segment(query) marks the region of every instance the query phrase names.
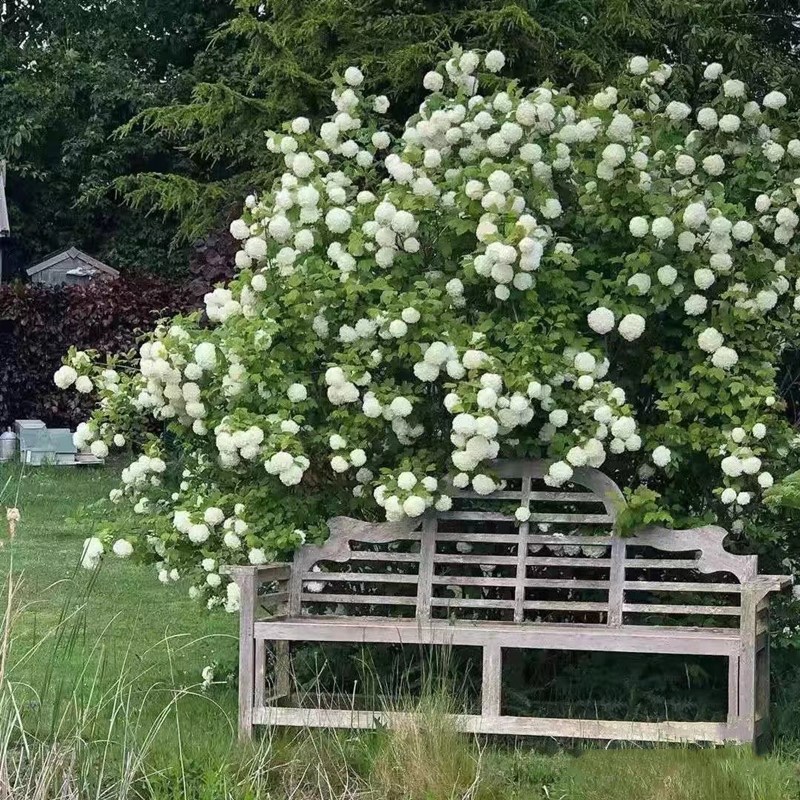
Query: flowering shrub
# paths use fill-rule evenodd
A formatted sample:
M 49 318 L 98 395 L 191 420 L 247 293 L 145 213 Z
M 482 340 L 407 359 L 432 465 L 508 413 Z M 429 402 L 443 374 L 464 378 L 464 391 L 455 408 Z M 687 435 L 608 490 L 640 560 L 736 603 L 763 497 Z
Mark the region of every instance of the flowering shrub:
M 736 528 L 761 508 L 760 492 L 773 484 L 773 461 L 792 438 L 773 390 L 779 352 L 797 323 L 800 142 L 786 121 L 786 97 L 775 90 L 758 102 L 718 64 L 709 64 L 696 109 L 669 94 L 670 67 L 634 57 L 618 82 L 582 99 L 548 85 L 529 91 L 500 81 L 503 53 L 456 52 L 423 80 L 429 95 L 398 140 L 380 124 L 389 100 L 364 94 L 361 70 L 351 66 L 335 83 L 333 116 L 315 130 L 303 116 L 268 134 L 267 148 L 285 163 L 285 173 L 262 195 L 248 197 L 230 232 L 242 245 L 236 256 L 237 278 L 206 296 L 206 320 L 195 313 L 159 327 L 131 361 L 132 371 L 110 369 L 73 350 L 56 377 L 57 385 L 100 394 L 99 410 L 77 432 L 78 444 L 100 454 L 136 433 L 145 417 L 161 425 L 162 434 L 148 440 L 110 498 L 131 512 L 85 548 L 88 567 L 108 548 L 154 561 L 163 582 L 188 576 L 193 596 L 236 610 L 236 590 L 219 576 L 223 563 L 263 563 L 307 540 L 325 538 L 325 518 L 344 511 L 396 520 L 450 507 L 449 485 L 488 494 L 498 486 L 489 462 L 497 457 L 542 455 L 553 459 L 546 482 L 560 487 L 584 464 L 662 487 L 667 501 L 705 515 L 734 515 Z M 650 488 L 637 505 L 661 520 Z

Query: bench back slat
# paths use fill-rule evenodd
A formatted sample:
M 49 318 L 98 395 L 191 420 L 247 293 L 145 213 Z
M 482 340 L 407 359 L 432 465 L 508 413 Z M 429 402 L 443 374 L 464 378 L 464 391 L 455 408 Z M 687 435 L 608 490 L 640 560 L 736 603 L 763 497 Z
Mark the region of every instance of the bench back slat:
M 517 460 L 496 462 L 493 472 L 505 481 L 495 493 L 483 496 L 463 490 L 449 492 L 455 503 L 451 511 L 390 523 L 371 523 L 342 517 L 330 520 L 331 538 L 321 546 L 305 545 L 297 551 L 289 584 L 289 614 L 332 613 L 378 616 L 415 616 L 421 620 L 455 618 L 515 621 L 602 622 L 610 626 L 651 623 L 662 615 L 695 625 L 697 616 L 738 620 L 743 587 L 757 578 L 757 558 L 730 554 L 723 547 L 726 531 L 714 525 L 682 532 L 650 527 L 627 539 L 615 533 L 615 518 L 625 502 L 621 491 L 608 476 L 593 468 L 577 468 L 569 485 L 557 490 L 543 484 L 549 462 Z M 529 510 L 529 517 L 518 523 L 515 511 L 521 506 Z

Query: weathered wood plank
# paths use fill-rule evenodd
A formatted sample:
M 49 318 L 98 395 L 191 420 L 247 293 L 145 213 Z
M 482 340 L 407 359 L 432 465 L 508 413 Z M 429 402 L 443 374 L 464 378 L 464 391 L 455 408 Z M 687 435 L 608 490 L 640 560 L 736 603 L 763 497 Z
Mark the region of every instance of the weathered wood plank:
M 527 576 L 526 558 L 528 554 L 528 541 L 530 533 L 530 523 L 526 521 L 520 524 L 515 581 L 515 591 L 514 622 L 520 622 L 524 620 L 525 581 Z M 525 469 L 522 476 L 520 501 L 521 507 L 530 508 L 531 486 L 531 478 L 529 469 Z
M 597 558 L 576 556 L 572 557 L 528 556 L 526 560 L 528 566 L 557 566 L 579 568 L 577 567 L 590 568 L 610 568 L 612 559 L 603 557 Z
M 596 505 L 603 505 L 603 499 L 591 492 L 549 491 L 531 491 L 529 496 L 532 503 L 588 503 Z M 492 500 L 521 500 L 522 492 L 502 490 L 494 492 L 489 495 L 480 495 L 470 491 L 449 489 L 447 494 L 455 499 L 465 499 L 477 501 Z
M 530 515 L 530 523 L 605 524 L 610 524 L 614 522 L 614 518 L 607 514 L 548 513 L 535 512 Z M 440 513 L 438 518 L 448 520 L 495 522 L 516 522 L 515 516 L 498 512 L 476 511 L 451 511 Z
M 516 565 L 517 561 L 517 555 L 471 554 L 444 554 L 436 553 L 434 556 L 434 564 L 440 564 L 479 565 L 483 564 L 500 565 Z
M 322 580 L 327 583 L 380 583 L 415 584 L 419 581 L 417 574 L 396 573 L 388 572 L 384 573 L 358 572 L 309 572 L 304 575 L 304 581 L 315 582 Z
M 253 570 L 246 571 L 242 570 L 235 573 L 235 579 L 240 591 L 239 684 L 239 738 L 246 741 L 252 737 L 254 693 L 255 651 L 255 611 L 258 587 L 257 572 Z
M 566 600 L 564 601 L 525 601 L 523 605 L 526 610 L 572 611 L 576 612 L 583 611 L 589 611 L 608 612 L 608 602 L 573 601 Z
M 502 682 L 502 651 L 500 647 L 495 645 L 488 645 L 483 648 L 482 684 L 481 697 L 481 711 L 484 718 L 490 718 L 499 717 L 501 712 Z
M 470 715 L 447 715 L 458 730 L 474 734 L 498 734 L 527 736 L 663 742 L 705 742 L 719 744 L 737 740 L 736 733 L 728 724 L 720 722 L 634 722 L 604 720 Z M 291 708 L 283 707 L 268 707 L 259 711 L 256 717 L 257 724 L 297 727 L 371 729 L 379 725 L 389 727 L 409 724 L 414 718 L 413 712 Z
M 431 605 L 435 607 L 472 608 L 495 609 L 515 608 L 515 600 L 476 598 L 453 598 L 431 597 Z
M 485 533 L 453 532 L 450 531 L 444 532 L 439 531 L 436 536 L 436 542 L 466 542 L 475 543 L 508 544 L 517 545 L 519 542 L 519 533 L 506 534 L 504 533 Z
M 606 624 L 493 622 L 433 620 L 425 624 L 414 618 L 358 617 L 317 617 L 261 621 L 255 624 L 255 637 L 261 639 L 298 641 L 365 642 L 409 644 L 484 646 L 491 641 L 501 647 L 530 649 L 579 650 L 596 650 L 614 652 L 666 653 L 728 656 L 741 650 L 741 642 L 738 628 L 703 628 L 684 626 L 626 625 L 619 628 L 609 628 Z
M 625 603 L 622 610 L 627 613 L 647 613 L 687 615 L 722 616 L 740 616 L 742 610 L 737 606 L 719 606 L 664 604 L 641 604 Z
M 431 598 L 433 591 L 434 560 L 436 552 L 436 539 L 438 523 L 435 517 L 430 516 L 425 519 L 422 530 L 422 544 L 421 544 L 416 617 L 421 620 L 428 620 L 431 615 Z
M 409 563 L 414 563 L 420 561 L 420 553 L 414 553 L 390 552 L 380 551 L 352 551 L 348 559 L 350 561 L 368 562 Z M 325 561 L 324 558 L 319 561 Z
M 478 577 L 474 576 L 442 575 L 437 575 L 432 577 L 432 585 L 439 585 L 467 586 L 482 587 L 512 587 L 516 586 L 516 578 L 508 578 L 485 576 Z
M 637 591 L 689 592 L 694 593 L 718 593 L 739 594 L 743 588 L 739 583 L 709 583 L 699 582 L 644 581 L 628 580 L 624 585 L 626 590 Z
M 319 593 L 305 592 L 300 596 L 304 603 L 340 603 L 346 605 L 350 604 L 396 605 L 411 606 L 416 605 L 417 600 L 416 596 L 353 594 Z

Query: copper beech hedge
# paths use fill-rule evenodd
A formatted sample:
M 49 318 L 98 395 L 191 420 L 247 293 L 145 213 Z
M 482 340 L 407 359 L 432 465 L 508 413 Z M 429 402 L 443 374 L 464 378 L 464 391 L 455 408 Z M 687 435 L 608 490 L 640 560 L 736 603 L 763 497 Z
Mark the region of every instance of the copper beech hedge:
M 139 335 L 151 329 L 158 318 L 171 316 L 198 307 L 197 286 L 171 283 L 154 277 L 123 277 L 116 280 L 98 280 L 84 286 L 71 286 L 52 289 L 17 283 L 0 286 L 0 425 L 5 428 L 18 418 L 38 418 L 50 425 L 74 426 L 89 413 L 90 404 L 77 394 L 60 392 L 53 384 L 52 376 L 70 346 L 111 354 L 125 352 L 134 346 Z

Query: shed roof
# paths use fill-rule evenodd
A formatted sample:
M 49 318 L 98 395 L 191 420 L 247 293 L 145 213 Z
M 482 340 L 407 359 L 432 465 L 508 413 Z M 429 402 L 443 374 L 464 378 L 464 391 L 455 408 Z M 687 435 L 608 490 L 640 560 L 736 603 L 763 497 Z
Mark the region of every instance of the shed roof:
M 0 161 L 0 237 L 8 237 L 10 234 L 10 226 L 8 212 L 5 189 L 6 181 L 6 165 L 5 161 Z
M 87 274 L 86 271 L 94 272 L 98 271 L 115 278 L 119 276 L 118 271 L 83 252 L 74 247 L 72 247 L 64 251 L 48 257 L 43 261 L 28 268 L 26 273 L 31 276 L 59 264 L 67 263 L 71 270 L 80 270 L 77 274 Z

